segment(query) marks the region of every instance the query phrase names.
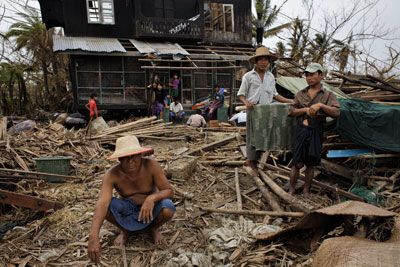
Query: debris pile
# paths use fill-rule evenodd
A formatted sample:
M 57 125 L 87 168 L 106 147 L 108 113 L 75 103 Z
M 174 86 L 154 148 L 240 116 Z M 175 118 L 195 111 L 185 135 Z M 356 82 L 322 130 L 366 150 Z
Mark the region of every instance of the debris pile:
M 357 250 L 354 240 L 360 238 L 368 244 L 379 246 L 385 244 L 392 245 L 396 236 L 391 233 L 400 205 L 398 197 L 400 169 L 399 154 L 352 150 L 362 148 L 330 131 L 325 136 L 322 166 L 313 182 L 310 197 L 299 194 L 291 195 L 287 194 L 290 171 L 291 151 L 266 151 L 258 165 L 259 175 L 254 177 L 243 165 L 245 158 L 245 132 L 243 128 L 224 125 L 212 128 L 200 129 L 166 123 L 151 117 L 122 123 L 88 136 L 85 129 L 67 129 L 59 123 L 47 124 L 37 124 L 33 132 L 8 135 L 2 130 L 0 169 L 1 188 L 28 197 L 27 204 L 2 201 L 15 206 L 2 205 L 1 211 L 0 228 L 5 233 L 0 245 L 0 265 L 95 266 L 89 262 L 86 250 L 90 226 L 104 171 L 114 164 L 106 158 L 113 151 L 116 138 L 129 134 L 136 134 L 143 144 L 155 148 L 154 157 L 163 167 L 175 191 L 174 201 L 177 211 L 172 221 L 161 228 L 167 244 L 163 247 L 155 246 L 148 235 L 131 235 L 125 247 L 113 247 L 113 242 L 118 230 L 107 222 L 101 230 L 102 253 L 101 266 L 313 266 L 317 266 L 322 256 L 330 253 L 339 238 L 343 238 Z M 71 156 L 71 172 L 63 177 L 65 183 L 48 183 L 43 178 L 47 176 L 37 171 L 33 158 Z M 342 151 L 341 157 L 331 155 L 335 149 Z M 304 177 L 302 172 L 297 187 L 301 187 Z M 353 208 L 344 216 L 346 205 Z M 16 220 L 21 223 L 12 225 L 6 223 Z M 331 210 L 338 210 L 343 213 L 337 214 Z M 368 202 L 379 207 L 375 207 L 362 202 Z

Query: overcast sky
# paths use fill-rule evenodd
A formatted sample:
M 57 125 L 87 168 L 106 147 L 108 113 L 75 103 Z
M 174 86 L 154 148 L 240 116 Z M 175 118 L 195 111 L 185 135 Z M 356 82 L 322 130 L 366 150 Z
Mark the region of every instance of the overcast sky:
M 370 11 L 366 17 L 367 22 L 371 22 L 379 24 L 381 28 L 392 29 L 391 34 L 387 37 L 393 40 L 375 40 L 364 43 L 364 48 L 359 49 L 369 49 L 368 53 L 377 58 L 384 60 L 387 54 L 387 49 L 384 47 L 390 45 L 400 51 L 400 0 L 376 0 L 379 3 Z M 317 31 L 322 28 L 324 14 L 335 12 L 341 14 L 344 8 L 348 10 L 355 1 L 364 4 L 375 0 L 337 0 L 332 1 L 322 0 L 314 0 L 315 13 L 312 22 L 312 27 Z M 282 13 L 279 17 L 277 24 L 287 22 L 292 18 L 298 17 L 303 18 L 307 15 L 303 4 L 304 0 L 289 0 L 282 9 Z M 38 0 L 0 0 L 0 12 L 5 6 L 6 12 L 6 18 L 1 22 L 0 29 L 2 32 L 6 31 L 15 17 L 12 10 L 16 9 L 10 3 L 18 2 L 23 4 L 27 3 L 32 6 L 39 8 Z M 342 38 L 348 35 L 351 30 L 357 31 L 361 22 L 352 20 L 339 34 L 337 38 Z M 270 38 L 264 41 L 266 46 L 274 47 L 279 38 Z M 272 4 L 280 5 L 284 0 L 272 0 Z M 287 38 L 287 35 L 281 33 L 281 38 Z
M 365 18 L 366 22 L 375 25 L 379 25 L 381 30 L 386 29 L 391 32 L 387 37 L 388 40 L 374 39 L 359 45 L 359 49 L 380 60 L 384 60 L 388 57 L 387 46 L 391 46 L 400 52 L 400 0 L 379 0 L 375 6 L 370 10 Z M 368 2 L 372 2 L 373 0 L 337 0 L 333 1 L 321 0 L 314 0 L 315 13 L 311 24 L 315 34 L 324 24 L 324 14 L 334 14 L 332 13 L 342 14 L 344 9 L 349 10 L 353 3 L 357 1 L 363 6 Z M 284 23 L 289 21 L 289 17 L 293 18 L 296 17 L 304 18 L 307 13 L 303 4 L 303 0 L 288 0 L 281 10 L 282 14 L 279 19 L 279 23 Z M 361 24 L 359 20 L 353 20 L 335 37 L 339 39 L 346 37 L 350 32 L 359 30 Z M 270 38 L 265 40 L 265 45 L 274 47 L 279 38 Z M 284 0 L 272 0 L 272 5 L 280 5 Z M 281 37 L 286 38 L 285 34 L 281 34 Z

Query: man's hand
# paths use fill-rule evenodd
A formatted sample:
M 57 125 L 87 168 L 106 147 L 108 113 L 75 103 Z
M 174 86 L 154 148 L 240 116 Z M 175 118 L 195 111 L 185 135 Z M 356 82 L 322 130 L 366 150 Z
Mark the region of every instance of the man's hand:
M 153 215 L 154 201 L 151 195 L 149 195 L 145 200 L 143 204 L 142 205 L 138 218 L 139 222 L 150 223 L 153 219 Z
M 99 263 L 100 261 L 100 249 L 101 249 L 99 237 L 97 236 L 89 236 L 88 249 L 88 255 L 91 260 L 96 263 Z
M 323 105 L 321 103 L 317 103 L 313 105 L 309 108 L 309 112 L 311 116 L 316 116 L 317 112 L 321 109 L 321 105 Z
M 247 109 L 252 110 L 254 108 L 254 104 L 252 102 L 248 101 L 246 101 L 245 104 Z

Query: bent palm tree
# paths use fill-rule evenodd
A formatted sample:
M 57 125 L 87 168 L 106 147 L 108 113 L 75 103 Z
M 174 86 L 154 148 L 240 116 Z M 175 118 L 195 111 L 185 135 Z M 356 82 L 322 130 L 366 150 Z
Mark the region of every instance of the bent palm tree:
M 335 59 L 338 63 L 339 65 L 339 71 L 343 72 L 345 69 L 348 63 L 349 58 L 352 57 L 354 60 L 356 57 L 356 48 L 352 46 L 353 36 L 352 34 L 348 37 L 347 41 L 333 40 L 333 43 L 337 49 L 334 52 Z
M 287 23 L 271 28 L 270 27 L 276 22 L 279 13 L 282 7 L 288 0 L 285 0 L 279 7 L 275 5 L 271 8 L 271 0 L 255 0 L 256 17 L 254 14 L 252 19 L 253 29 L 253 36 L 256 37 L 257 45 L 262 45 L 263 38 L 266 38 L 277 35 L 282 30 L 289 27 L 292 23 Z
M 17 15 L 21 17 L 23 21 L 12 24 L 9 31 L 5 34 L 7 38 L 15 38 L 16 46 L 15 50 L 21 50 L 25 49 L 32 57 L 33 64 L 39 66 L 43 73 L 44 86 L 47 94 L 49 94 L 49 89 L 48 72 L 47 68 L 49 55 L 51 55 L 52 51 L 47 32 L 45 24 L 42 23 L 38 13 L 32 8 L 26 7 L 26 13 L 17 13 Z

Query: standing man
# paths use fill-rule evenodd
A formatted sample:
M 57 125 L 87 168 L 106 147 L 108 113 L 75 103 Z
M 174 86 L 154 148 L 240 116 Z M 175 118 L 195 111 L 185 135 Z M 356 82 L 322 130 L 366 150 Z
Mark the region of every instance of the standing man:
M 129 234 L 135 232 L 147 230 L 152 234 L 155 244 L 163 244 L 163 236 L 159 230 L 162 225 L 171 219 L 175 211 L 175 207 L 171 199 L 173 196 L 173 189 L 166 177 L 163 170 L 157 161 L 143 156 L 151 154 L 155 151 L 149 147 L 142 147 L 135 135 L 117 138 L 115 151 L 108 159 L 120 161 L 105 173 L 102 183 L 100 194 L 96 204 L 89 236 L 88 249 L 89 258 L 96 263 L 100 262 L 101 247 L 99 233 L 105 219 L 116 226 L 120 229 L 120 233 L 114 242 L 114 245 L 119 246 L 125 245 Z M 119 194 L 120 198 L 113 197 L 113 189 Z
M 257 47 L 255 55 L 249 58 L 250 63 L 254 64 L 254 69 L 248 72 L 243 76 L 241 85 L 237 95 L 242 103 L 246 106 L 247 112 L 247 122 L 251 119 L 253 109 L 255 105 L 262 104 L 270 104 L 274 99 L 283 103 L 292 103 L 292 100 L 286 98 L 278 94 L 275 87 L 275 79 L 272 73 L 268 71 L 272 60 L 274 56 L 269 52 L 268 48 L 262 46 L 258 48 Z M 260 153 L 257 152 L 255 147 L 251 145 L 250 134 L 252 130 L 250 124 L 246 122 L 246 150 L 247 156 L 246 165 L 252 168 L 254 172 L 254 176 L 258 174 L 257 169 L 257 162 L 260 157 Z
M 297 118 L 297 124 L 295 129 L 293 145 L 293 157 L 290 181 L 290 188 L 289 193 L 294 195 L 296 183 L 298 179 L 300 170 L 304 165 L 306 166 L 305 175 L 305 182 L 303 192 L 307 197 L 314 174 L 314 167 L 320 164 L 323 138 L 323 124 L 327 116 L 337 118 L 340 114 L 340 105 L 334 94 L 324 89 L 321 83 L 324 71 L 323 67 L 317 63 L 310 63 L 304 72 L 308 86 L 296 94 L 289 115 L 293 116 Z

